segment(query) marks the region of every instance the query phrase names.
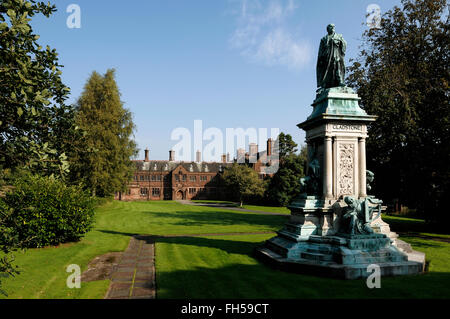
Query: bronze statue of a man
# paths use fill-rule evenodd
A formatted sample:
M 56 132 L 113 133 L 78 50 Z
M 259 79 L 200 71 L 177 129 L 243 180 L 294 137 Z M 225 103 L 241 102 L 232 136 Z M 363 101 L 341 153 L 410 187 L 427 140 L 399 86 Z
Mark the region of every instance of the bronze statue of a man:
M 344 62 L 347 44 L 342 35 L 335 33 L 335 27 L 333 23 L 327 26 L 328 35 L 327 35 L 321 39 L 318 57 L 317 68 L 317 84 L 318 88 L 330 88 L 334 87 L 345 86 L 344 82 L 345 74 L 345 60 Z
M 347 227 L 343 226 L 345 227 L 341 231 L 348 234 L 352 235 L 361 234 L 370 234 L 374 233 L 374 232 L 370 225 L 373 219 L 374 219 L 373 214 L 375 209 L 378 209 L 379 213 L 381 213 L 381 207 L 382 201 L 372 198 L 368 197 L 364 199 L 360 200 L 354 198 L 350 196 L 347 196 L 343 198 L 345 202 L 348 206 L 344 208 L 343 220 L 347 222 Z M 377 205 L 376 207 L 369 205 Z

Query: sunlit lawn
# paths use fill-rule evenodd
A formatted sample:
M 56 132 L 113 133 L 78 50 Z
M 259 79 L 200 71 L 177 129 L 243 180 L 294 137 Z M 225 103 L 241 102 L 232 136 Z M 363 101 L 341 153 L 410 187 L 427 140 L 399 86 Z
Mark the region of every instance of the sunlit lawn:
M 430 273 L 423 275 L 382 279 L 382 289 L 369 290 L 364 280 L 348 281 L 336 280 L 286 273 L 269 268 L 253 258 L 252 252 L 255 247 L 270 238 L 274 234 L 183 237 L 159 239 L 156 244 L 157 298 L 391 298 L 450 298 L 450 243 L 413 237 L 402 238 L 412 244 L 415 249 L 425 252 L 430 263 Z M 183 205 L 176 202 L 112 202 L 97 209 L 97 225 L 81 242 L 63 245 L 56 248 L 30 249 L 23 253 L 17 253 L 17 262 L 22 272 L 18 277 L 4 281 L 4 288 L 9 294 L 9 298 L 103 298 L 109 285 L 109 280 L 82 284 L 82 289 L 70 289 L 66 287 L 66 266 L 77 263 L 84 270 L 91 259 L 108 252 L 126 250 L 131 234 L 173 235 L 262 232 L 278 231 L 286 220 L 285 216 L 264 215 L 206 207 Z M 435 236 L 419 221 L 387 217 L 385 221 L 392 222 L 393 227 L 418 230 L 423 229 L 431 236 Z M 254 210 L 265 210 L 261 206 Z
M 243 204 L 242 209 L 252 210 L 256 211 L 269 212 L 275 213 L 290 214 L 290 210 L 285 207 L 266 206 L 256 205 L 251 205 Z M 240 208 L 240 204 L 238 203 L 226 201 L 208 200 L 194 200 L 193 202 L 197 203 L 210 204 L 224 204 L 224 205 L 236 208 Z
M 78 264 L 84 272 L 90 260 L 105 253 L 126 250 L 131 234 L 145 234 L 162 235 L 247 232 L 276 231 L 285 220 L 284 216 L 268 216 L 228 211 L 206 207 L 197 207 L 180 204 L 176 202 L 112 202 L 97 209 L 95 229 L 87 234 L 82 241 L 50 248 L 36 249 L 29 249 L 24 252 L 16 252 L 16 262 L 22 273 L 14 278 L 3 279 L 3 288 L 8 294 L 8 298 L 103 298 L 109 285 L 108 281 L 88 283 L 83 283 L 81 289 L 69 289 L 66 285 L 67 274 L 66 269 L 68 265 Z

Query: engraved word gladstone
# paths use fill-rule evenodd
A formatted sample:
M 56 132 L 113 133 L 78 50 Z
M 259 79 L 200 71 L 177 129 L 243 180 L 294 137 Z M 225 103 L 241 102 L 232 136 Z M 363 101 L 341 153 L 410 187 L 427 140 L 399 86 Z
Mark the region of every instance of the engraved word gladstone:
M 332 127 L 333 130 L 342 131 L 360 131 L 362 130 L 362 126 L 361 125 L 343 124 L 334 124 Z

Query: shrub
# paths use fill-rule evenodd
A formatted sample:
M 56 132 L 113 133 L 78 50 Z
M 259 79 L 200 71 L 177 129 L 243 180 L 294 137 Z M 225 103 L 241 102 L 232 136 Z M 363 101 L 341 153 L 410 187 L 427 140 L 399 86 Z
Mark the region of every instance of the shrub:
M 50 177 L 44 177 L 30 175 L 17 180 L 14 185 L 14 189 L 6 194 L 3 200 L 6 205 L 12 212 L 4 222 L 4 227 L 12 228 L 18 236 L 17 240 L 24 246 L 30 248 L 41 247 L 80 240 L 86 232 L 92 228 L 94 213 L 94 203 L 88 193 L 78 186 L 66 186 L 63 181 Z
M 11 214 L 11 210 L 6 205 L 0 197 L 0 294 L 7 295 L 3 289 L 2 291 L 2 286 L 1 279 L 18 274 L 17 266 L 13 266 L 14 256 L 10 253 L 16 250 L 20 244 L 17 239 L 18 238 L 17 234 L 12 227 L 6 225 L 6 220 L 10 218 Z

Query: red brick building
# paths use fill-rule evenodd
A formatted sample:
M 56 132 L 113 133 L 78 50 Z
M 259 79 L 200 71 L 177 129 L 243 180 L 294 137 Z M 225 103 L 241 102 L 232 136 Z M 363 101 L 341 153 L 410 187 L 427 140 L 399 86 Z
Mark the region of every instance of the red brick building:
M 143 200 L 180 200 L 203 199 L 224 199 L 226 195 L 226 191 L 219 175 L 227 167 L 231 166 L 233 162 L 241 162 L 243 161 L 252 167 L 259 173 L 261 178 L 274 175 L 265 169 L 275 162 L 272 158 L 273 143 L 270 138 L 267 144 L 267 151 L 259 153 L 257 144 L 251 144 L 249 152 L 247 153 L 238 150 L 237 158 L 230 162 L 229 155 L 222 155 L 222 162 L 200 162 L 201 154 L 197 151 L 197 162 L 179 162 L 175 161 L 175 155 L 173 151 L 169 151 L 169 160 L 149 160 L 149 151 L 145 149 L 145 159 L 133 161 L 136 165 L 136 169 L 133 180 L 129 185 L 127 192 L 118 192 L 115 196 L 116 200 L 130 201 Z

